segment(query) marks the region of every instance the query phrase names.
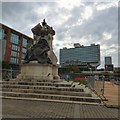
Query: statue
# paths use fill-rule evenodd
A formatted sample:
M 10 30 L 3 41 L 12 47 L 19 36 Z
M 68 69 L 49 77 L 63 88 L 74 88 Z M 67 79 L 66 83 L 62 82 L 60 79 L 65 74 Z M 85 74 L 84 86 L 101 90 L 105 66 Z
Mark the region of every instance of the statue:
M 55 30 L 54 32 L 53 28 L 46 24 L 48 23 L 45 22 L 45 18 L 42 23 L 42 27 L 40 24 L 40 23 L 35 26 L 35 27 L 31 29 L 33 33 L 34 37 L 34 39 L 36 42 L 35 44 L 28 49 L 26 55 L 24 59 L 25 61 L 25 63 L 29 63 L 30 61 L 34 61 L 34 60 L 38 61 L 38 63 L 44 64 L 49 63 L 47 64 L 52 64 L 52 62 L 49 57 L 48 55 L 48 51 L 50 51 L 51 47 L 48 42 L 48 40 L 46 40 L 46 35 L 47 37 L 51 34 L 52 36 L 55 35 Z
M 37 79 L 42 80 L 48 80 L 59 79 L 58 72 L 57 58 L 53 50 L 52 43 L 54 39 L 53 38 L 54 34 L 55 36 L 55 32 L 52 27 L 48 25 L 44 19 L 42 23 L 43 24 L 38 24 L 30 30 L 32 31 L 33 35 L 34 42 L 32 46 L 27 50 L 26 55 L 24 59 L 24 64 L 21 65 L 21 73 L 18 77 L 18 79 L 25 79 L 23 80 L 31 79 L 31 78 L 35 80 Z
M 42 64 L 47 63 L 52 64 L 51 60 L 49 58 L 47 53 L 50 49 L 48 44 L 46 40 L 44 39 L 40 39 L 38 43 L 34 45 L 29 49 L 27 51 L 25 58 L 24 57 L 25 63 L 29 63 L 30 61 L 37 60 L 39 64 L 40 63 Z

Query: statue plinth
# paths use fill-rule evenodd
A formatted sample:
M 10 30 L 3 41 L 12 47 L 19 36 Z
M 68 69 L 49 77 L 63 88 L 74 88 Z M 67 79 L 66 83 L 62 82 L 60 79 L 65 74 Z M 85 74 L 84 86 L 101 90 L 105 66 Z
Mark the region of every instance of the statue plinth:
M 46 64 L 32 63 L 28 63 L 30 64 L 25 64 L 21 65 L 21 73 L 17 78 L 26 80 L 30 79 L 37 80 L 35 79 L 42 80 L 48 80 L 59 79 L 58 72 L 58 67 L 54 65 Z
M 40 80 L 43 79 L 41 80 L 47 79 L 48 81 L 48 79 L 52 80 L 53 78 L 52 70 L 53 72 L 52 68 L 53 70 L 53 66 L 49 64 L 45 64 L 33 63 L 28 63 L 30 64 L 25 64 L 21 65 L 21 73 L 19 77 L 19 78 L 22 77 L 22 79 L 32 79 L 30 78 L 34 79 L 38 79 Z

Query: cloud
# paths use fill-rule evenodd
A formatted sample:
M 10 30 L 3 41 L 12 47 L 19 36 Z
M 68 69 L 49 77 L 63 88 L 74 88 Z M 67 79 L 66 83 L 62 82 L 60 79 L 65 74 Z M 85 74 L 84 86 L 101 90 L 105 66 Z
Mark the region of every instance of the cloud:
M 116 67 L 117 66 L 117 62 L 119 61 L 115 60 L 115 55 L 117 59 L 118 58 L 116 45 L 117 47 L 118 45 L 118 6 L 117 2 L 100 3 L 94 2 L 85 2 L 81 3 L 80 0 L 76 0 L 76 3 L 72 0 L 61 0 L 57 2 L 11 2 L 2 3 L 2 23 L 3 23 L 11 27 L 32 37 L 32 35 L 31 28 L 35 26 L 37 23 L 41 23 L 44 18 L 46 19 L 47 23 L 55 29 L 56 33 L 55 37 L 54 35 L 53 48 L 56 53 L 59 60 L 59 49 L 65 47 L 73 47 L 73 44 L 77 42 L 78 43 L 85 45 L 89 45 L 93 43 L 100 44 L 101 46 L 101 63 L 102 63 L 101 67 L 105 66 L 103 65 L 104 61 L 103 60 L 104 56 L 109 55 L 114 56 L 113 61 Z
M 85 18 L 86 20 L 90 18 L 88 17 L 91 17 L 93 13 L 92 8 L 88 6 L 84 8 L 86 9 L 85 10 L 83 14 L 82 12 L 82 17 L 83 21 Z
M 107 32 L 103 33 L 103 38 L 104 40 L 108 40 L 112 38 L 112 34 L 110 33 L 105 33 Z
M 107 9 L 111 7 L 118 7 L 118 2 L 109 2 L 105 4 L 104 2 L 100 4 L 96 4 L 96 7 L 98 11 Z M 107 5 L 106 6 L 106 4 L 107 4 Z
M 72 1 L 74 0 L 68 0 L 70 1 L 66 0 L 59 0 L 58 2 L 58 6 L 62 8 L 64 8 L 70 10 L 74 8 L 74 7 L 78 7 L 80 4 L 80 0 Z

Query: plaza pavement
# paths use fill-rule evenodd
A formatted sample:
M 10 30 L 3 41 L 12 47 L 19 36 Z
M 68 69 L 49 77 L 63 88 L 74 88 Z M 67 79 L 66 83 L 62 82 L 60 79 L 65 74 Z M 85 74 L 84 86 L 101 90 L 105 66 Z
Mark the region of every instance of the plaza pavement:
M 119 85 L 116 85 L 110 82 L 105 82 L 105 89 L 104 96 L 107 97 L 105 98 L 109 100 L 105 102 L 107 103 L 106 104 L 110 106 L 118 106 L 119 104 L 119 99 L 118 98 L 120 94 L 118 91 L 119 91 Z
M 48 102 L 35 101 L 19 100 L 7 99 L 3 99 L 2 102 L 2 112 L 3 118 L 101 118 L 110 118 L 112 120 L 114 118 L 118 119 L 118 109 L 116 108 L 108 108 L 104 106 L 94 105 L 86 105 L 70 103 L 66 103 Z
M 119 89 L 119 85 L 113 84 L 115 83 L 105 81 L 104 88 L 104 95 L 103 95 L 107 100 L 108 101 L 104 101 L 107 106 L 112 107 L 120 107 L 119 104 L 119 98 L 120 94 Z M 102 91 L 100 91 L 100 87 L 101 89 L 103 85 L 103 82 L 99 81 L 96 82 L 95 90 L 97 91 L 98 95 L 102 94 Z

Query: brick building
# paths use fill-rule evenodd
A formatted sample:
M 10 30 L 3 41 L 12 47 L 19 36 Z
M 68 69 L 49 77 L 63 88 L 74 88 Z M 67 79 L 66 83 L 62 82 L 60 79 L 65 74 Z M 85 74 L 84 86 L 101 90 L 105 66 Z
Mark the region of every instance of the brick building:
M 15 68 L 15 70 L 19 69 L 19 67 L 23 61 L 24 58 L 27 50 L 31 45 L 32 43 L 33 45 L 33 39 L 24 34 L 9 27 L 5 25 L 0 23 L 0 40 L 1 46 L 0 46 L 2 51 L 2 55 L 1 58 L 2 56 L 1 60 L 6 62 L 11 66 L 14 71 Z

